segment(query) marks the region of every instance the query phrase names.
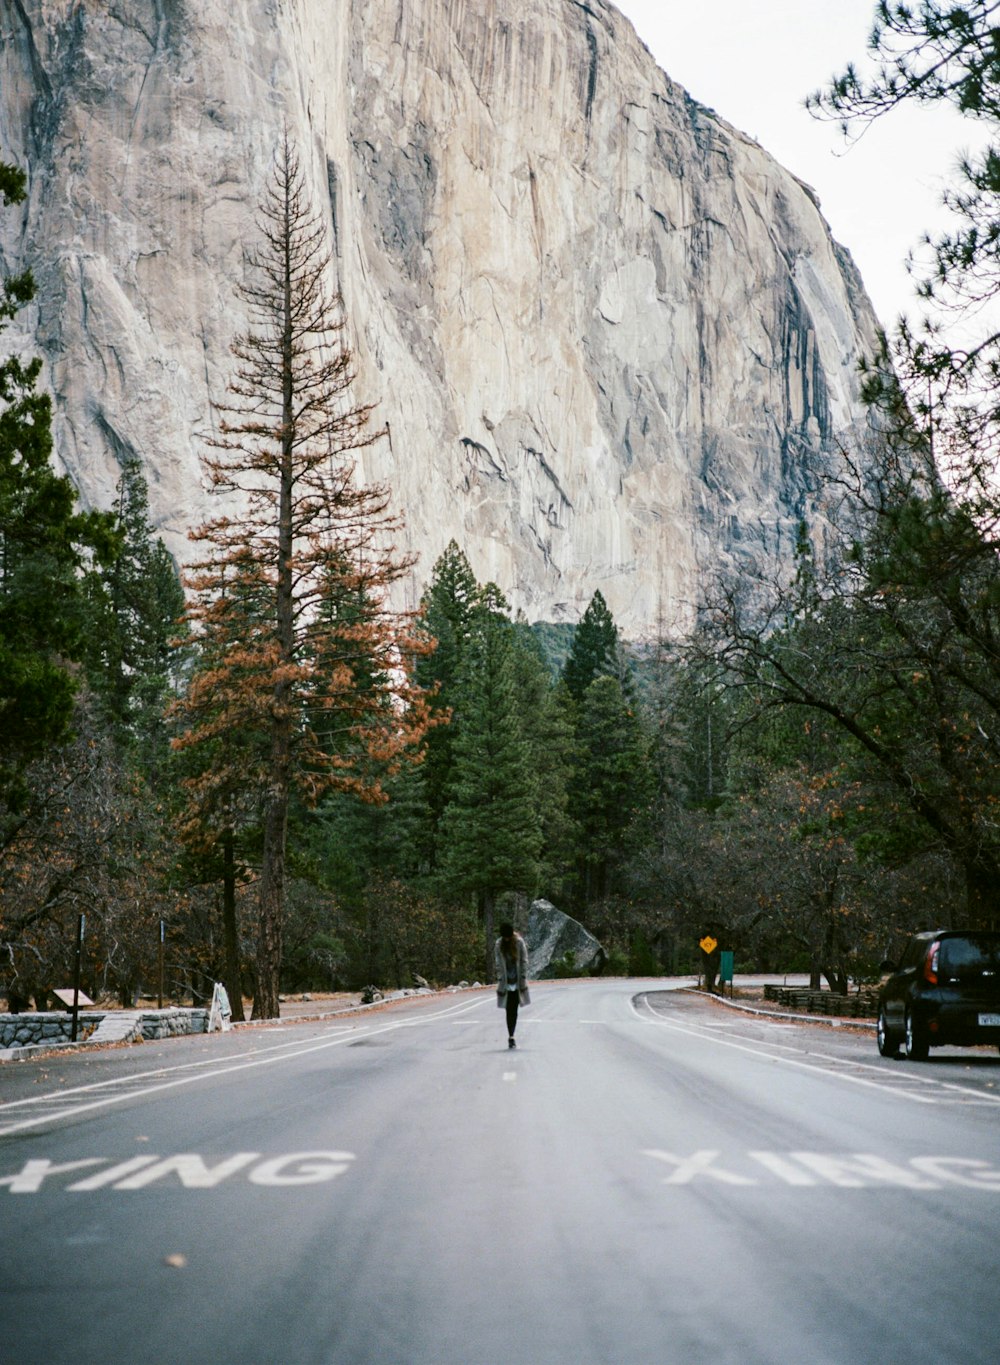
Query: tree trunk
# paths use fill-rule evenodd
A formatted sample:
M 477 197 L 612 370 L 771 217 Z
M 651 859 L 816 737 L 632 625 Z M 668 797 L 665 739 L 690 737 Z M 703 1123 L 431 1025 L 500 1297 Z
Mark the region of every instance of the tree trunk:
M 483 896 L 483 919 L 486 950 L 486 974 L 484 980 L 488 982 L 493 981 L 495 974 L 495 940 L 494 917 L 495 899 L 493 891 L 486 891 Z
M 966 900 L 968 923 L 966 927 L 982 930 L 994 930 L 1000 927 L 1000 878 L 994 865 L 983 867 L 983 861 L 970 861 L 965 864 Z
M 721 963 L 720 951 L 716 949 L 709 953 L 704 955 L 703 968 L 705 989 L 711 993 L 715 993 L 718 981 L 718 975 Z
M 293 559 L 294 545 L 292 508 L 294 475 L 293 304 L 289 258 L 291 235 L 291 202 L 287 184 L 285 188 L 284 293 L 282 305 L 282 403 L 281 452 L 278 507 L 275 613 L 276 638 L 279 649 L 279 668 L 274 690 L 271 721 L 272 731 L 269 778 L 272 789 L 266 807 L 261 875 L 257 962 L 257 993 L 254 1000 L 253 1018 L 278 1018 L 280 1013 L 279 997 L 287 831 L 293 743 L 292 721 L 288 706 L 290 684 L 283 672 L 295 659 Z
M 257 955 L 257 985 L 252 1014 L 254 1020 L 280 1017 L 279 991 L 282 948 L 282 933 L 288 801 L 287 793 L 273 795 L 266 810 L 260 892 Z
M 245 1022 L 243 1004 L 235 889 L 236 883 L 233 830 L 229 829 L 223 834 L 223 924 L 225 955 L 225 983 L 230 1002 L 232 1022 Z

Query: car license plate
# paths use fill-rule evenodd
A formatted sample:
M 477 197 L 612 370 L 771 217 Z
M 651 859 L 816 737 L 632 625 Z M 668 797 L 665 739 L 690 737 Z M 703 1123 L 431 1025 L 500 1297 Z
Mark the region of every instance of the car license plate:
M 982 1027 L 995 1027 L 1000 1028 L 1000 1013 L 979 1013 L 979 1025 Z

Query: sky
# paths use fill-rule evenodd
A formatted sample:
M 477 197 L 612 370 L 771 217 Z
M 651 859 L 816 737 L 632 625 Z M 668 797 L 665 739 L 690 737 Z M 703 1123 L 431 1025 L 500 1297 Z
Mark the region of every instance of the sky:
M 915 319 L 922 313 L 904 263 L 924 232 L 942 228 L 949 220 L 939 201 L 961 152 L 974 144 L 977 130 L 954 112 L 938 108 L 902 108 L 873 124 L 855 144 L 847 146 L 837 124 L 818 121 L 802 107 L 806 95 L 824 86 L 851 61 L 863 69 L 876 0 L 644 0 L 615 0 L 666 73 L 731 124 L 751 136 L 788 169 L 815 189 L 834 237 L 852 253 L 881 321 L 889 326 L 903 311 Z

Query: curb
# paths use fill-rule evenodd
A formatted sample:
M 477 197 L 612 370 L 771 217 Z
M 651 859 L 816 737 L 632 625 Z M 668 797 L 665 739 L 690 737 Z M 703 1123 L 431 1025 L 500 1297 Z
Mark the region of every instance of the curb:
M 247 1020 L 232 1023 L 230 1027 L 234 1030 L 264 1026 L 275 1027 L 322 1021 L 341 1016 L 352 1015 L 375 1010 L 406 1000 L 425 999 L 438 996 L 462 994 L 487 988 L 481 984 L 472 986 L 445 988 L 441 990 L 410 990 L 388 995 L 379 1000 L 367 1003 L 361 1002 L 355 1005 L 342 1006 L 319 1013 L 298 1014 L 267 1019 Z
M 17 1044 L 7 1048 L 0 1048 L 0 1065 L 6 1062 L 15 1061 L 31 1057 L 44 1052 L 72 1052 L 89 1045 L 89 1040 L 78 1040 L 74 1042 L 67 1040 L 54 1040 L 42 1043 Z
M 452 987 L 437 991 L 409 990 L 393 993 L 373 1002 L 342 1006 L 319 1013 L 299 1014 L 277 1018 L 239 1021 L 231 1025 L 232 1031 L 264 1027 L 272 1028 L 325 1021 L 338 1017 L 355 1015 L 381 1009 L 404 1000 L 461 994 L 487 988 L 481 984 L 459 988 Z M 44 1053 L 58 1052 L 71 1053 L 85 1049 L 137 1044 L 141 1042 L 167 1041 L 167 1038 L 145 1040 L 141 1037 L 96 1037 L 96 1031 L 88 1037 L 72 1042 L 67 1040 L 15 1045 L 8 1048 L 0 1048 L 0 1064 L 29 1059 Z M 205 1034 L 190 1033 L 176 1036 L 199 1037 Z
M 824 1015 L 820 1016 L 763 1009 L 745 1004 L 690 987 L 681 987 L 680 990 L 723 1005 L 730 1008 L 761 1017 L 791 1021 L 812 1022 L 826 1025 L 833 1028 L 853 1028 L 875 1032 L 877 1022 L 849 1017 Z

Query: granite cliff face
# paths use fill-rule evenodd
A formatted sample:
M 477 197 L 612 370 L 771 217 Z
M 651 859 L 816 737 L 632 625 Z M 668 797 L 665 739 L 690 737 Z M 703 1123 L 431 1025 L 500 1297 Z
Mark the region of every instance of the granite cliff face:
M 815 518 L 818 481 L 836 442 L 861 420 L 855 367 L 876 322 L 849 257 L 833 243 L 810 190 L 661 73 L 622 15 L 598 0 L 205 0 L 0 0 L 0 155 L 29 169 L 30 196 L 22 214 L 6 213 L 0 266 L 33 265 L 40 295 L 25 323 L 24 344 L 42 355 L 56 403 L 58 453 L 90 503 L 108 503 L 122 456 L 136 451 L 148 471 L 153 517 L 182 559 L 187 529 L 206 509 L 198 452 L 230 370 L 229 342 L 243 320 L 236 295 L 261 189 L 284 121 L 298 141 L 318 204 L 329 208 L 331 243 L 360 364 L 358 398 L 374 402 L 388 435 L 365 461 L 367 476 L 391 480 L 424 576 L 452 535 L 466 550 L 480 580 L 495 579 L 532 618 L 575 619 L 598 586 L 627 635 L 678 622 L 716 568 L 788 553 L 798 517 Z

